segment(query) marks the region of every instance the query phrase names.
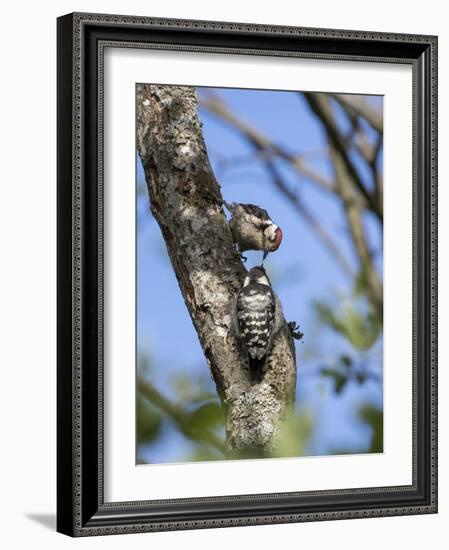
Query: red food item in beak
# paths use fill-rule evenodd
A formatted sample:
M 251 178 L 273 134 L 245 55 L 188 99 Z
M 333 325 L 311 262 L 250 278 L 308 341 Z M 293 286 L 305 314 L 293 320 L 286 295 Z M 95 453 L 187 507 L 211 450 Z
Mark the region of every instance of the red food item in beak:
M 276 230 L 275 235 L 275 239 L 274 243 L 275 245 L 275 249 L 276 251 L 279 247 L 281 243 L 283 234 L 282 235 L 282 231 L 279 227 Z

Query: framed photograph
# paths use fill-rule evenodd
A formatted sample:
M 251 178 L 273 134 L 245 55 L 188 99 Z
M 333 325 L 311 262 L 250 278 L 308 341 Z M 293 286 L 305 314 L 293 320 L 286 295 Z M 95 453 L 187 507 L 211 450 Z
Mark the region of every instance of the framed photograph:
M 78 536 L 428 513 L 437 512 L 437 37 L 78 13 L 58 18 L 58 532 Z

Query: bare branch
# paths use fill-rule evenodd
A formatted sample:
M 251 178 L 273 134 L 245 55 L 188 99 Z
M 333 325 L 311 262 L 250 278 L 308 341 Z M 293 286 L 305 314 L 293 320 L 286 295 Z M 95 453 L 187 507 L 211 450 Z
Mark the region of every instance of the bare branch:
M 370 164 L 370 168 L 375 185 L 377 195 L 379 203 L 383 205 L 383 178 L 382 171 L 379 171 L 377 164 L 378 158 L 383 146 L 383 135 L 379 134 L 373 153 L 372 160 Z
M 356 252 L 359 258 L 360 270 L 366 281 L 369 300 L 377 309 L 381 310 L 383 299 L 383 291 L 382 284 L 374 266 L 372 255 L 366 237 L 362 219 L 362 210 L 359 203 L 355 198 L 355 189 L 352 171 L 348 166 L 345 156 L 340 147 L 331 147 L 331 157 L 334 166 L 336 186 L 342 199 L 348 224 Z M 333 132 L 337 131 L 331 104 L 329 98 L 324 94 L 319 94 L 319 102 L 314 98 L 309 99 L 316 108 L 316 112 L 327 121 L 322 123 L 328 128 L 334 128 Z M 328 139 L 331 144 L 335 144 L 335 140 L 328 131 Z M 338 140 L 341 141 L 341 135 Z
M 352 267 L 330 235 L 308 209 L 297 195 L 289 188 L 272 162 L 267 161 L 266 165 L 271 177 L 273 183 L 289 201 L 298 213 L 313 230 L 326 248 L 337 261 L 339 265 L 348 276 L 352 277 L 354 274 Z
M 367 190 L 364 185 L 359 173 L 354 166 L 349 155 L 348 144 L 337 127 L 331 105 L 327 94 L 310 92 L 304 92 L 303 95 L 312 110 L 321 122 L 328 136 L 329 142 L 338 152 L 342 160 L 345 164 L 347 171 L 360 193 L 366 201 L 370 209 L 376 214 L 381 222 L 383 217 L 382 210 L 382 203 L 379 203 L 378 198 Z
M 305 172 L 303 163 L 299 168 L 300 157 L 291 155 L 271 142 L 267 138 L 234 115 L 219 99 L 213 99 L 201 102 L 201 106 L 216 114 L 230 124 L 244 136 L 255 149 L 260 159 L 265 163 L 274 184 L 289 201 L 298 213 L 314 231 L 325 247 L 333 256 L 344 272 L 349 276 L 353 276 L 353 269 L 331 237 L 311 213 L 300 199 L 285 183 L 276 169 L 272 161 L 276 156 L 295 165 L 302 175 L 312 179 L 321 186 L 331 191 L 336 190 L 317 173 L 312 176 Z
M 303 160 L 302 156 L 293 154 L 273 142 L 261 132 L 255 129 L 234 115 L 220 99 L 215 97 L 208 99 L 202 99 L 200 105 L 209 112 L 217 116 L 224 122 L 231 126 L 247 139 L 252 145 L 265 154 L 278 157 L 289 163 L 300 175 L 327 191 L 334 192 L 333 184 L 318 172 L 311 167 Z
M 359 205 L 354 199 L 354 194 L 350 178 L 348 174 L 346 165 L 337 151 L 333 151 L 331 155 L 333 160 L 336 176 L 337 183 L 341 194 L 351 235 L 360 263 L 360 270 L 365 279 L 369 298 L 371 302 L 376 308 L 381 309 L 383 301 L 383 290 L 381 281 L 374 267 L 372 254 L 367 243 L 362 218 L 362 213 Z
M 359 95 L 339 94 L 331 94 L 332 96 L 342 107 L 351 112 L 356 116 L 359 116 L 363 118 L 369 123 L 372 128 L 381 134 L 383 133 L 383 120 L 382 113 L 377 112 L 374 107 L 370 105 L 365 97 Z
M 346 96 L 337 94 L 330 94 L 339 104 L 350 121 L 352 128 L 352 135 L 349 142 L 358 152 L 368 165 L 376 191 L 378 203 L 382 205 L 383 201 L 383 180 L 381 172 L 378 169 L 377 162 L 379 154 L 382 149 L 383 142 L 382 121 L 382 115 L 377 113 L 367 102 L 365 99 L 353 96 L 348 96 L 345 102 Z M 372 111 L 373 116 L 378 115 L 380 119 L 380 131 L 377 132 L 377 138 L 374 145 L 368 139 L 366 133 L 361 127 L 359 123 L 360 114 L 351 105 L 352 103 L 357 104 L 366 105 L 368 114 Z

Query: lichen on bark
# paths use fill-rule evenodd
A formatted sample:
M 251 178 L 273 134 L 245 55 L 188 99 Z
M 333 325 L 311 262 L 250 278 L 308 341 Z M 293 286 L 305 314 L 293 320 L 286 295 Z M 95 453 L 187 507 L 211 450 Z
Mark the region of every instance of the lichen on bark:
M 194 88 L 186 87 L 142 84 L 137 86 L 137 144 L 147 183 L 151 210 L 160 227 L 178 283 L 215 382 L 225 415 L 226 445 L 228 457 L 251 456 L 274 456 L 278 447 L 282 423 L 293 410 L 296 381 L 296 362 L 294 345 L 286 323 L 275 340 L 259 383 L 252 382 L 248 372 L 248 366 L 239 352 L 236 340 L 231 328 L 231 311 L 233 300 L 242 285 L 246 271 L 234 244 L 229 226 L 222 207 L 223 197 L 210 165 L 197 111 L 197 100 Z

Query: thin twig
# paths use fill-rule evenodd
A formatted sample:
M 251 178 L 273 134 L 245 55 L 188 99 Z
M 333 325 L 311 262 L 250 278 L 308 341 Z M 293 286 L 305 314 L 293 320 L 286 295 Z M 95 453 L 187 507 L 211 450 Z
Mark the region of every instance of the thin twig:
M 304 92 L 303 95 L 312 110 L 321 122 L 328 136 L 329 142 L 338 152 L 345 165 L 347 171 L 360 193 L 366 201 L 370 209 L 376 214 L 380 221 L 383 219 L 382 206 L 375 195 L 371 194 L 365 187 L 362 180 L 349 155 L 348 146 L 334 119 L 332 107 L 326 94 L 308 92 Z
M 336 133 L 336 124 L 333 111 L 328 97 L 322 93 L 318 103 L 315 97 L 309 99 L 316 107 L 316 113 L 326 128 L 329 142 L 334 147 L 331 147 L 331 159 L 334 166 L 336 186 L 342 199 L 349 228 L 360 265 L 360 272 L 365 277 L 367 288 L 367 293 L 371 303 L 381 312 L 383 302 L 383 286 L 375 269 L 371 252 L 365 235 L 360 204 L 355 200 L 354 189 L 354 179 L 346 161 L 345 156 L 340 147 L 335 146 L 335 141 L 328 129 L 332 127 Z M 342 139 L 340 135 L 339 142 Z
M 331 94 L 334 99 L 344 108 L 351 111 L 354 115 L 362 117 L 369 123 L 372 128 L 381 134 L 383 133 L 383 121 L 382 114 L 380 114 L 370 105 L 368 103 L 365 98 L 359 96 L 343 94 Z
M 380 115 L 379 127 L 374 146 L 369 142 L 366 134 L 361 128 L 359 122 L 359 116 L 367 119 L 370 115 L 378 117 L 377 113 L 364 101 L 361 105 L 366 107 L 367 111 L 364 115 L 359 111 L 354 108 L 354 104 L 357 105 L 357 98 L 352 96 L 343 96 L 339 94 L 331 94 L 331 96 L 340 106 L 351 123 L 352 128 L 351 139 L 347 142 L 354 147 L 365 161 L 371 173 L 374 188 L 376 189 L 377 199 L 379 204 L 383 204 L 383 180 L 382 175 L 377 166 L 377 160 L 383 145 L 382 118 Z
M 271 161 L 266 161 L 266 166 L 273 183 L 290 202 L 297 212 L 314 231 L 327 249 L 335 258 L 343 270 L 348 276 L 353 277 L 354 273 L 353 269 L 337 245 L 332 238 L 318 221 L 305 206 L 298 196 L 289 188 L 274 165 Z
M 329 252 L 333 255 L 344 272 L 351 277 L 354 273 L 350 264 L 331 237 L 316 219 L 308 210 L 300 199 L 285 183 L 273 164 L 273 158 L 277 156 L 295 166 L 302 176 L 306 176 L 322 187 L 330 191 L 334 191 L 331 184 L 317 173 L 310 174 L 308 170 L 304 171 L 304 164 L 299 168 L 300 158 L 292 155 L 280 148 L 259 132 L 235 116 L 219 98 L 214 98 L 206 100 L 201 100 L 200 106 L 217 115 L 232 126 L 243 135 L 254 148 L 257 154 L 265 163 L 274 184 L 290 202 L 298 213 L 315 232 Z
M 303 177 L 314 183 L 326 191 L 334 192 L 332 183 L 327 179 L 308 165 L 301 156 L 291 153 L 279 145 L 274 143 L 261 132 L 255 129 L 234 115 L 220 99 L 213 97 L 211 99 L 200 99 L 200 106 L 208 111 L 208 112 L 217 116 L 240 133 L 259 150 L 263 151 L 273 156 L 277 156 L 287 162 Z

